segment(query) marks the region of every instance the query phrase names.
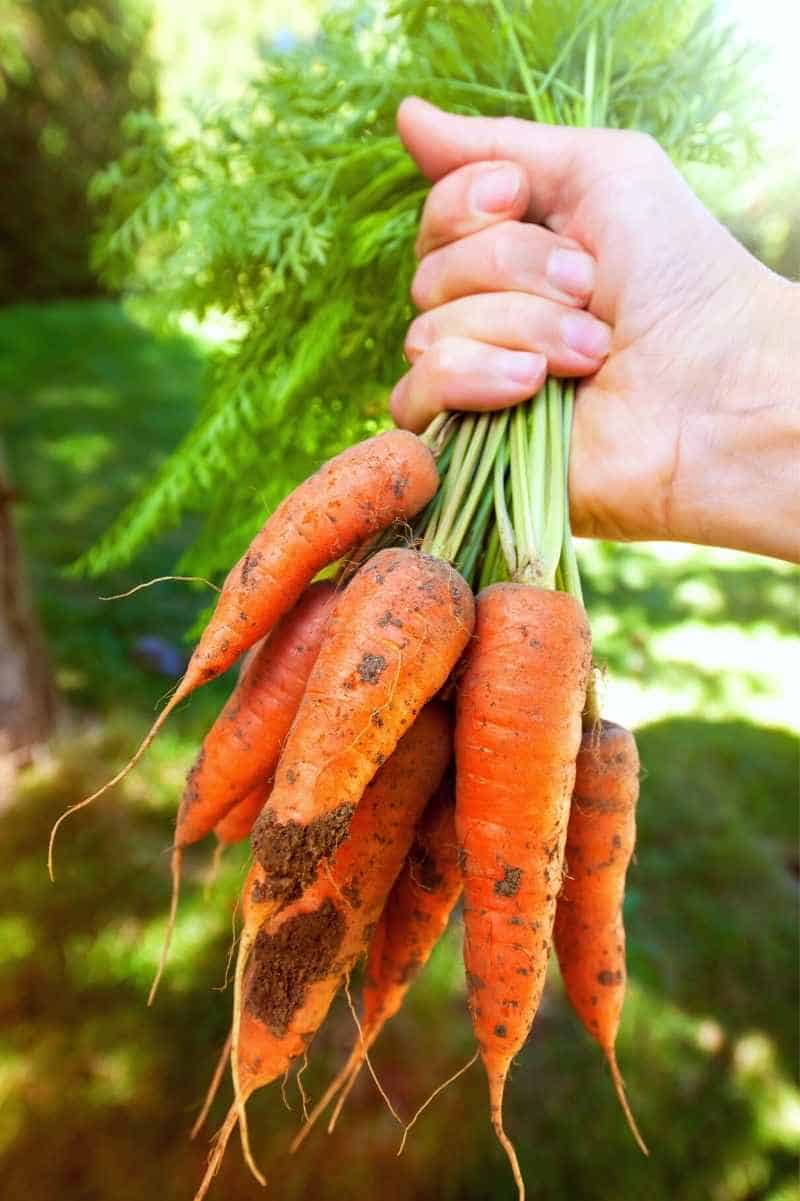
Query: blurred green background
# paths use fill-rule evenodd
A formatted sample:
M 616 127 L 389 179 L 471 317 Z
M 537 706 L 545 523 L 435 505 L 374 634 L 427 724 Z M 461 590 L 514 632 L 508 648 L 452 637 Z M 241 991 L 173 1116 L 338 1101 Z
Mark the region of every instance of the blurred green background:
M 222 991 L 235 897 L 247 862 L 243 848 L 229 853 L 216 884 L 203 890 L 210 849 L 200 845 L 190 858 L 171 964 L 154 1009 L 144 1005 L 160 947 L 167 897 L 172 816 L 185 772 L 229 685 L 218 681 L 181 710 L 125 784 L 64 827 L 57 851 L 55 887 L 45 878 L 45 850 L 51 821 L 125 761 L 173 680 L 163 654 L 184 654 L 183 635 L 208 598 L 203 589 L 173 582 L 116 602 L 97 599 L 169 570 L 190 531 L 183 528 L 100 586 L 63 573 L 151 474 L 194 418 L 213 327 L 159 340 L 136 322 L 121 299 L 99 295 L 89 267 L 90 211 L 83 198 L 88 179 L 119 149 L 119 120 L 127 109 L 153 105 L 177 114 L 186 96 L 230 95 L 254 67 L 265 40 L 313 31 L 315 5 L 118 0 L 0 0 L 0 173 L 14 172 L 0 199 L 0 427 L 16 491 L 15 518 L 59 697 L 59 729 L 16 775 L 0 766 L 0 1178 L 4 1197 L 90 1201 L 191 1198 L 208 1148 L 187 1138 L 227 1028 L 231 993 Z M 800 1095 L 797 1085 L 797 701 L 800 675 L 796 572 L 765 559 L 679 546 L 581 547 L 598 657 L 607 664 L 606 712 L 637 728 L 643 766 L 639 845 L 626 900 L 631 983 L 618 1050 L 629 1093 L 653 1154 L 643 1160 L 628 1135 L 600 1057 L 566 1007 L 555 969 L 531 1039 L 513 1070 L 506 1111 L 532 1197 L 567 1201 L 797 1201 Z M 368 1198 L 378 1184 L 384 1199 L 488 1201 L 513 1196 L 506 1165 L 488 1125 L 484 1080 L 477 1066 L 442 1095 L 416 1126 L 401 1159 L 395 1157 L 399 1131 L 365 1074 L 332 1138 L 316 1132 L 295 1160 L 286 1151 L 302 1113 L 297 1087 L 267 1090 L 251 1103 L 255 1150 L 280 1198 Z M 765 161 L 744 180 L 705 175 L 696 182 L 735 231 L 778 271 L 800 276 L 797 160 L 790 117 L 797 72 L 785 71 L 795 6 L 764 0 L 757 32 L 767 36 Z M 375 1066 L 400 1112 L 407 1115 L 473 1052 L 460 969 L 458 919 L 375 1052 Z M 350 1045 L 355 1030 L 346 1006 L 338 1003 L 313 1047 L 303 1083 L 317 1096 Z M 213 1194 L 234 1201 L 259 1195 L 233 1144 Z M 142 656 L 141 639 L 162 638 L 161 674 Z M 730 2 L 730 15 L 752 34 L 754 5 Z

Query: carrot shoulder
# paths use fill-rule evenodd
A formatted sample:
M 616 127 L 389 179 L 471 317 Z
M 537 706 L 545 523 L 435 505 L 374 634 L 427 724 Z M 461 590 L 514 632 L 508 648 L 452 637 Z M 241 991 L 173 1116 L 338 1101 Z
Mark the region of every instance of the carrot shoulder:
M 476 633 L 458 689 L 455 745 L 457 770 L 456 831 L 461 848 L 465 904 L 464 954 L 471 1019 L 488 1077 L 493 1126 L 513 1166 L 521 1197 L 524 1193 L 516 1158 L 502 1126 L 502 1101 L 509 1066 L 526 1039 L 542 995 L 562 870 L 567 824 L 590 660 L 590 635 L 583 608 L 568 595 L 517 584 L 495 584 L 478 597 Z
M 212 616 L 192 656 L 181 686 L 185 694 L 223 672 L 245 651 L 272 628 L 281 615 L 290 610 L 315 574 L 397 520 L 414 517 L 434 495 L 439 480 L 433 456 L 419 439 L 405 431 L 392 430 L 353 446 L 329 461 L 293 491 L 274 511 L 239 562 L 230 570 Z
M 467 584 L 448 564 L 412 550 L 399 548 L 381 551 L 368 561 L 337 600 L 327 625 L 325 638 L 279 761 L 270 801 L 255 824 L 252 837 L 254 853 L 265 872 L 265 888 L 279 905 L 295 898 L 315 878 L 320 860 L 330 857 L 346 835 L 355 808 L 369 782 L 423 707 L 442 687 L 472 634 L 475 604 Z

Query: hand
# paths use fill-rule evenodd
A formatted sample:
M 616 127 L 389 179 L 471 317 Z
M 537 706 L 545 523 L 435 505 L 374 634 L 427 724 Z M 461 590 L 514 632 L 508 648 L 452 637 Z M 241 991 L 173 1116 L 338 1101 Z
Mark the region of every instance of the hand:
M 709 214 L 652 138 L 631 132 L 553 127 L 511 118 L 467 118 L 448 114 L 418 99 L 407 99 L 398 112 L 398 128 L 405 145 L 424 173 L 435 182 L 423 211 L 417 246 L 420 262 L 411 293 L 422 313 L 407 331 L 406 352 L 412 367 L 392 392 L 391 411 L 399 424 L 419 431 L 442 408 L 500 408 L 532 396 L 549 370 L 557 376 L 584 376 L 575 410 L 570 470 L 571 517 L 576 534 L 616 539 L 679 539 L 800 559 L 800 508 L 796 474 L 800 451 L 800 289 L 765 269 Z

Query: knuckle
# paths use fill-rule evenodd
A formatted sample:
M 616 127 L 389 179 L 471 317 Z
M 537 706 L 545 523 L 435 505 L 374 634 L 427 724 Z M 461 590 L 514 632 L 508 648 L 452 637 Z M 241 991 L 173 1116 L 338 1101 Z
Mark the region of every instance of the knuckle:
M 457 344 L 453 339 L 445 338 L 436 343 L 425 355 L 428 378 L 436 391 L 441 392 L 446 389 L 459 370 Z
M 519 257 L 520 248 L 516 222 L 503 222 L 492 228 L 489 243 L 487 261 L 490 282 L 502 283 L 512 277 L 514 273 L 514 263 Z

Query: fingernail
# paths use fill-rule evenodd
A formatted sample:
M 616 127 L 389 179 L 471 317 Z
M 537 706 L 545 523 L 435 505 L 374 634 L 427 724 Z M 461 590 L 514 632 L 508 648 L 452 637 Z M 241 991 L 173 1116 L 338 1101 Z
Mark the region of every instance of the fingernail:
M 590 314 L 582 311 L 568 314 L 562 318 L 561 326 L 563 339 L 570 348 L 589 358 L 601 359 L 608 355 L 610 348 L 611 336 L 609 328 Z
M 582 297 L 589 295 L 594 287 L 595 263 L 591 256 L 583 252 L 563 247 L 555 247 L 550 255 L 547 264 L 547 278 L 554 287 L 571 295 Z
M 521 184 L 520 172 L 511 167 L 501 167 L 481 175 L 472 186 L 470 199 L 474 209 L 489 213 L 493 213 L 509 209 L 514 202 L 520 190 Z
M 513 382 L 532 386 L 538 383 L 543 371 L 546 367 L 546 358 L 542 354 L 500 350 L 495 350 L 490 361 L 496 373 Z

